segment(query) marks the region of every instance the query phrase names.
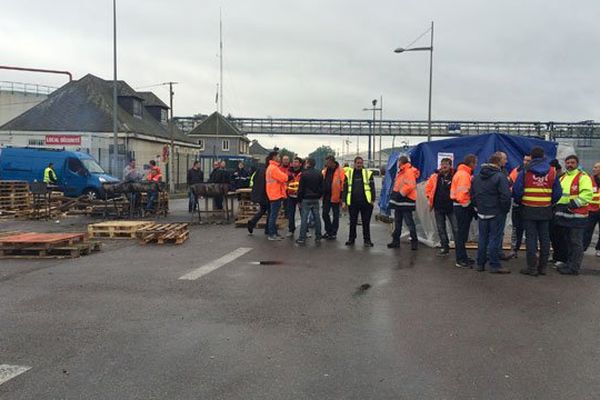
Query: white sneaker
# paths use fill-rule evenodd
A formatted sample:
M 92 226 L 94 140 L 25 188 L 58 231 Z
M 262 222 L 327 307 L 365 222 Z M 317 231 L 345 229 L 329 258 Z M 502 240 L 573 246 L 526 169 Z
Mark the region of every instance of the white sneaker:
M 600 250 L 597 250 L 595 254 L 596 257 L 600 257 Z
M 285 239 L 281 236 L 277 235 L 278 236 L 270 236 L 269 235 L 268 240 L 273 241 L 279 241 Z
M 288 238 L 294 237 L 294 232 L 288 232 L 286 235 L 287 239 Z
M 306 236 L 307 238 L 311 238 L 312 236 L 313 235 L 309 232 L 307 232 Z
M 566 263 L 559 261 L 558 261 L 554 263 L 555 268 L 561 268 L 567 265 L 566 264 Z

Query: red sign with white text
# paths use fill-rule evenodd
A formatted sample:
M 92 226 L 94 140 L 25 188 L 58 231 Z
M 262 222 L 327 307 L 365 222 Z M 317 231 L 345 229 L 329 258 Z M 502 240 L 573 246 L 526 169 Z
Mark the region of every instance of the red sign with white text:
M 45 145 L 58 145 L 77 146 L 81 145 L 81 136 L 69 135 L 45 135 Z

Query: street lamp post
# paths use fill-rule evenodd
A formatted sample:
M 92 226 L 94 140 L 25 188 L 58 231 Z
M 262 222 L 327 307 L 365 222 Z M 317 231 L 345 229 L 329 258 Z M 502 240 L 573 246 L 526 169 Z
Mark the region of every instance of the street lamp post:
M 116 0 L 113 0 L 113 111 L 113 149 L 112 172 L 113 176 L 117 176 L 118 162 L 117 158 L 118 156 L 118 131 L 117 110 L 118 110 L 117 97 L 117 47 L 116 4 Z
M 401 53 L 409 51 L 429 51 L 430 53 L 429 83 L 428 114 L 428 128 L 427 141 L 431 141 L 432 132 L 431 108 L 432 110 L 432 89 L 433 59 L 433 55 L 434 25 L 434 21 L 431 22 L 430 33 L 431 33 L 430 38 L 431 39 L 429 47 L 398 48 L 393 51 L 396 53 Z
M 373 120 L 370 129 L 368 149 L 368 166 L 371 166 L 372 154 L 372 145 L 371 147 L 372 138 L 375 134 L 376 114 L 377 111 L 382 111 L 381 107 L 378 108 L 377 105 L 378 99 L 372 99 L 372 108 L 363 108 L 363 111 L 373 111 Z M 375 147 L 373 144 L 373 151 Z M 381 146 L 381 140 L 380 142 L 380 148 Z M 381 152 L 381 147 L 380 150 Z

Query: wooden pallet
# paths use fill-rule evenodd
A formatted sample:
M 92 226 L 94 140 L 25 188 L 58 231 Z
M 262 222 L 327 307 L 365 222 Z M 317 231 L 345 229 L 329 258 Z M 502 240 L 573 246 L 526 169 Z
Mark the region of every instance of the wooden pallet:
M 135 239 L 137 231 L 147 226 L 152 224 L 152 222 L 144 221 L 107 221 L 105 222 L 97 223 L 88 225 L 88 233 L 90 237 L 97 238 L 120 239 Z
M 173 223 L 171 224 L 152 224 L 137 231 L 137 236 L 141 243 L 144 244 L 155 242 L 158 244 L 162 244 L 169 242 L 179 245 L 185 242 L 189 237 L 188 223 Z
M 4 249 L 27 248 L 39 248 L 48 249 L 52 247 L 60 247 L 71 246 L 82 243 L 86 240 L 88 234 L 82 233 L 44 233 L 26 232 L 5 236 L 0 238 L 0 250 Z
M 25 247 L 0 247 L 0 259 L 47 259 L 70 258 L 76 258 L 88 255 L 101 249 L 101 243 L 92 241 L 85 241 L 80 243 L 76 243 L 68 246 L 44 247 L 35 246 Z

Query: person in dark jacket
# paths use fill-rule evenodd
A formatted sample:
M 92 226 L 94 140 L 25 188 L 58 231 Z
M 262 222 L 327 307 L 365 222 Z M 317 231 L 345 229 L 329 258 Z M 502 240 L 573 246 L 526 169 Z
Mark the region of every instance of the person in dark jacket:
M 434 211 L 435 218 L 437 229 L 441 244 L 441 249 L 438 255 L 443 256 L 449 254 L 449 239 L 446 227 L 446 220 L 450 223 L 453 239 L 456 240 L 457 234 L 457 223 L 453 208 L 453 202 L 450 196 L 450 190 L 454 171 L 452 167 L 452 160 L 449 158 L 443 158 L 440 162 L 439 169 L 432 174 L 425 185 L 425 193 L 428 200 L 429 208 Z
M 188 206 L 188 211 L 191 213 L 197 210 L 198 205 L 196 195 L 191 191 L 191 186 L 195 184 L 202 183 L 204 179 L 203 171 L 200 170 L 200 165 L 199 161 L 194 161 L 191 169 L 187 173 L 187 177 L 186 181 L 188 186 L 188 195 L 189 199 Z
M 319 243 L 321 239 L 321 226 L 319 208 L 320 208 L 319 201 L 323 193 L 323 177 L 321 173 L 315 170 L 315 160 L 309 157 L 305 162 L 305 169 L 302 173 L 300 178 L 297 196 L 298 202 L 301 202 L 301 223 L 299 239 L 295 242 L 301 245 L 305 244 L 308 228 L 309 215 L 313 216 L 314 220 L 315 238 L 315 242 Z
M 226 169 L 226 161 L 219 161 L 215 163 L 215 169 L 211 173 L 209 180 L 210 183 L 225 184 L 229 185 L 231 182 L 231 178 L 229 173 Z M 216 196 L 213 201 L 214 209 L 219 210 L 223 210 L 223 196 Z
M 525 230 L 527 267 L 521 270 L 522 274 L 534 276 L 545 275 L 550 252 L 550 222 L 553 217 L 552 205 L 558 202 L 562 195 L 562 188 L 556 171 L 545 158 L 543 148 L 536 147 L 531 150 L 531 159 L 525 167 L 518 174 L 514 183 L 512 196 L 519 207 Z M 539 241 L 539 260 L 537 255 L 538 243 Z
M 511 196 L 508 180 L 501 169 L 502 157 L 498 153 L 494 153 L 487 164 L 483 164 L 479 174 L 473 180 L 471 188 L 471 199 L 478 216 L 479 232 L 477 263 L 477 270 L 482 272 L 489 260 L 491 273 L 510 273 L 509 269 L 501 266 L 498 249 L 503 236 L 501 219 L 510 210 Z
M 354 161 L 354 167 L 347 170 L 342 197 L 343 204 L 343 208 L 348 207 L 350 218 L 350 227 L 349 238 L 345 245 L 348 246 L 354 246 L 357 234 L 358 215 L 360 214 L 362 222 L 364 247 L 373 247 L 370 232 L 370 222 L 376 198 L 376 193 L 373 175 L 372 171 L 364 169 L 364 161 L 362 157 L 356 157 Z
M 268 215 L 270 211 L 269 202 L 266 191 L 266 167 L 260 164 L 250 178 L 250 185 L 252 189 L 251 194 L 251 201 L 258 204 L 260 208 L 257 212 L 248 222 L 247 229 L 251 236 L 255 227 L 263 215 Z M 267 156 L 266 161 L 267 166 L 271 158 Z M 267 225 L 265 222 L 265 235 L 267 235 Z

